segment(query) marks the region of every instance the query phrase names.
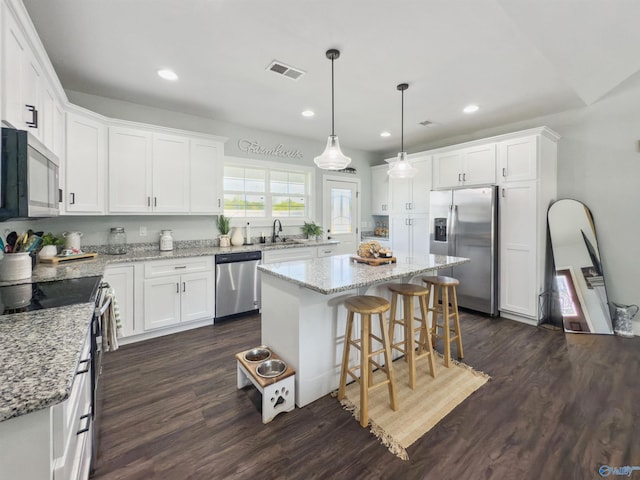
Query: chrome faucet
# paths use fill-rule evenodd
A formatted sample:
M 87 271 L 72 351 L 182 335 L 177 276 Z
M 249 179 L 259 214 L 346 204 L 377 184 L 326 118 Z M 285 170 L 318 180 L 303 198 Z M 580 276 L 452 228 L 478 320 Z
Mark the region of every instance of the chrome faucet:
M 279 239 L 279 232 L 283 232 L 282 225 L 279 219 L 275 219 L 273 225 L 272 242 L 275 243 L 277 239 L 278 237 Z M 276 224 L 280 227 L 276 230 Z

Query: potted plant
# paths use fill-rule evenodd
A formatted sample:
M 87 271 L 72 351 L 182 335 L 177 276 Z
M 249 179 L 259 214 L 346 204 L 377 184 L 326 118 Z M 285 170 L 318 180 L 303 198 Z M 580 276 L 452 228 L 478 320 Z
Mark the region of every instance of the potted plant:
M 309 239 L 313 237 L 317 237 L 322 235 L 323 231 L 321 226 L 316 224 L 312 221 L 308 223 L 306 221 L 302 227 L 301 226 L 302 231 L 306 236 Z
M 220 233 L 219 237 L 220 247 L 230 247 L 230 238 L 229 234 L 230 230 L 230 218 L 220 214 L 217 218 L 217 227 Z

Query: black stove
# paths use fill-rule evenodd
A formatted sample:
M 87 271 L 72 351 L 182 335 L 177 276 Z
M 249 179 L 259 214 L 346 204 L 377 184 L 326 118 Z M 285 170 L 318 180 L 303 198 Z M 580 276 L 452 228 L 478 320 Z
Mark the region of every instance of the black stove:
M 87 277 L 44 282 L 38 282 L 0 287 L 0 305 L 1 315 L 59 307 L 82 303 L 95 302 L 102 276 Z

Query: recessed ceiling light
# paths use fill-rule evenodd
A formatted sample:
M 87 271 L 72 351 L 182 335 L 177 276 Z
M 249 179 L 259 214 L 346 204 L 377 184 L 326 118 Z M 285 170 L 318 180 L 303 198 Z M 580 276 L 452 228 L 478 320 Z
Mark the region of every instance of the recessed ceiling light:
M 316 114 L 312 111 L 310 110 L 306 110 L 301 113 L 303 117 L 312 117 Z
M 479 109 L 478 105 L 472 104 L 468 105 L 463 109 L 464 114 L 465 113 L 473 113 L 479 110 Z
M 178 78 L 178 76 L 173 70 L 169 69 L 158 69 L 157 73 L 160 77 L 166 80 L 172 81 L 176 81 Z
M 380 136 L 383 137 L 387 137 L 391 136 L 391 133 L 387 131 L 384 131 L 380 133 Z

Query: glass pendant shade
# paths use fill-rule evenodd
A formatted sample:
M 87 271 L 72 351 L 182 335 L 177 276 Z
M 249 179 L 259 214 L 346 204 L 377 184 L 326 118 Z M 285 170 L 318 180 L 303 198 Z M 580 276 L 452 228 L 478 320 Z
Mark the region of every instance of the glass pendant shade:
M 406 83 L 397 85 L 397 90 L 401 91 L 402 98 L 401 109 L 401 150 L 398 154 L 397 160 L 391 163 L 387 172 L 390 178 L 411 178 L 415 176 L 418 170 L 407 160 L 407 155 L 404 149 L 403 137 L 404 131 L 404 91 L 408 89 L 409 85 Z
M 391 163 L 389 169 L 386 173 L 392 178 L 410 178 L 414 177 L 418 170 L 407 160 L 406 156 L 406 152 L 400 152 L 396 161 Z
M 341 151 L 338 138 L 336 135 L 329 135 L 326 147 L 323 153 L 319 156 L 315 157 L 314 161 L 317 166 L 322 169 L 335 170 L 339 170 L 347 167 L 351 163 L 351 158 L 344 155 Z

